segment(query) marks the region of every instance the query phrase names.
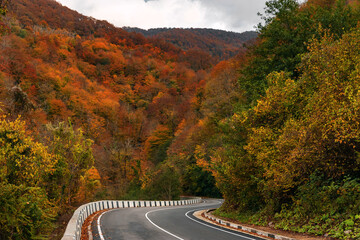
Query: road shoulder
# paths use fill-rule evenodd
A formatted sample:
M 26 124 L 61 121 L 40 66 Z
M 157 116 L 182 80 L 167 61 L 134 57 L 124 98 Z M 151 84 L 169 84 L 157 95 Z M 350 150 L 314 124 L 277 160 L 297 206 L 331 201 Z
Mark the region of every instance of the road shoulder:
M 273 229 L 269 227 L 256 226 L 252 225 L 244 224 L 215 216 L 211 213 L 211 209 L 209 210 L 203 210 L 195 212 L 194 216 L 201 220 L 205 221 L 212 224 L 228 228 L 229 229 L 238 231 L 243 232 L 257 236 L 264 237 L 271 239 L 290 240 L 327 240 L 330 238 L 323 237 L 311 236 L 299 233 L 296 233 L 279 230 Z

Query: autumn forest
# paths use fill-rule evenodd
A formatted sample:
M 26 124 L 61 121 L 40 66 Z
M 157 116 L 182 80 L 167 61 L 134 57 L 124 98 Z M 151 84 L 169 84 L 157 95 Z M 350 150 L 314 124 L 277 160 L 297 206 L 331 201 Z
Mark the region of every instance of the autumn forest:
M 83 203 L 103 199 L 178 199 L 181 195 L 224 198 L 225 202 L 216 214 L 248 223 L 266 226 L 270 223 L 275 228 L 330 237 L 336 239 L 360 239 L 360 0 L 309 0 L 300 5 L 296 0 L 271 0 L 267 2 L 262 15 L 264 23 L 258 25 L 257 31 L 240 34 L 206 29 L 154 29 L 150 31 L 126 28 L 117 28 L 107 22 L 84 16 L 61 5 L 53 0 L 0 0 L 0 239 L 58 239 L 72 212 Z

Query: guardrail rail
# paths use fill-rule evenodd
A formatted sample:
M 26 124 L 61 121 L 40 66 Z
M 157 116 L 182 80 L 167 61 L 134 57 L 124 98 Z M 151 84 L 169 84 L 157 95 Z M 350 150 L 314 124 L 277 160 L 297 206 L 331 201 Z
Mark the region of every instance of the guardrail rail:
M 81 236 L 81 232 L 82 226 L 87 217 L 94 213 L 98 211 L 109 209 L 123 208 L 146 207 L 174 206 L 187 205 L 199 203 L 201 202 L 201 198 L 193 198 L 188 200 L 168 201 L 110 201 L 108 200 L 93 202 L 80 206 L 74 213 L 68 224 L 64 234 L 61 240 L 80 240 Z

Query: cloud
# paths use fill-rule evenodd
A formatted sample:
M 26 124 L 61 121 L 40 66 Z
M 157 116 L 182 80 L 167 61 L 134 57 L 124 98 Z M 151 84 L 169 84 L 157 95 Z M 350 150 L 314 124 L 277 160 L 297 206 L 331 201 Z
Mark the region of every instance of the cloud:
M 61 4 L 70 8 L 77 11 L 87 15 L 86 13 L 92 11 L 93 8 L 95 8 L 95 5 L 93 1 L 89 0 L 80 1 L 76 0 L 57 0 L 57 2 L 61 3 Z
M 213 28 L 240 32 L 248 30 L 253 30 L 255 25 L 259 23 L 260 19 L 257 15 L 257 12 L 263 12 L 266 0 L 175 0 L 104 0 L 100 1 L 96 0 L 57 0 L 61 3 L 86 15 L 89 15 L 102 20 L 107 20 L 115 25 L 119 27 L 125 26 L 145 28 L 170 27 L 182 27 L 187 28 L 191 27 L 198 28 Z
M 216 0 L 193 0 L 195 1 L 199 1 L 206 10 L 206 15 L 207 21 L 211 21 L 217 23 L 221 23 L 230 29 L 239 30 L 251 29 L 261 21 L 257 14 L 259 12 L 263 12 L 265 5 L 266 0 L 247 1 L 225 0 L 220 1 Z

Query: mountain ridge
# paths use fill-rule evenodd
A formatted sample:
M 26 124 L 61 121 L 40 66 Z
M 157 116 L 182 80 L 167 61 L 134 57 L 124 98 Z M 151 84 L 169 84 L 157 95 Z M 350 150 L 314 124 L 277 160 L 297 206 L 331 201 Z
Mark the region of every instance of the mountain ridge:
M 125 44 L 134 46 L 139 44 L 142 45 L 150 42 L 164 50 L 173 52 L 193 50 L 199 50 L 211 56 L 215 60 L 225 60 L 245 51 L 244 44 L 251 44 L 257 36 L 257 32 L 251 31 L 240 33 L 230 32 L 222 30 L 203 28 L 192 28 L 188 29 L 172 28 L 156 28 L 148 30 L 126 27 L 120 28 L 104 20 L 98 20 L 92 17 L 84 15 L 63 5 L 55 0 L 12 0 L 9 9 L 15 15 L 23 26 L 31 28 L 36 25 L 40 25 L 56 29 L 65 29 L 78 35 L 84 37 L 104 37 L 114 44 Z M 158 41 L 160 39 L 165 41 Z
M 246 46 L 251 44 L 258 35 L 256 31 L 246 31 L 242 33 L 206 28 L 154 28 L 147 30 L 135 27 L 123 27 L 123 29 L 130 33 L 134 32 L 143 34 L 145 37 L 160 38 L 180 48 L 185 51 L 192 49 L 200 49 L 221 60 L 230 58 L 243 51 Z

